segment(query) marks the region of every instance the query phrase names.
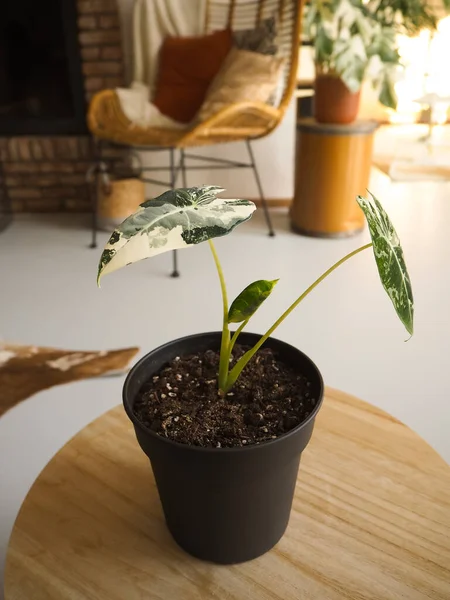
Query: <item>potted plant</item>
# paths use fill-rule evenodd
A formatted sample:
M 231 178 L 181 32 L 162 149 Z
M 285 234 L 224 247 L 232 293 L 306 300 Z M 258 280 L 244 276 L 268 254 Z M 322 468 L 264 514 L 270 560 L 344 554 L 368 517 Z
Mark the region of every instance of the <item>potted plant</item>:
M 124 385 L 123 400 L 126 412 L 133 424 L 139 445 L 150 459 L 168 527 L 177 543 L 190 553 L 202 559 L 225 564 L 240 562 L 255 558 L 272 548 L 282 536 L 288 523 L 301 454 L 310 439 L 323 396 L 322 376 L 313 362 L 299 350 L 272 337 L 277 327 L 321 281 L 352 256 L 372 247 L 382 283 L 409 334 L 413 334 L 413 300 L 410 282 L 397 234 L 382 207 L 374 197 L 357 199 L 367 218 L 372 241 L 348 254 L 331 267 L 300 295 L 262 336 L 243 332 L 251 317 L 273 290 L 277 281 L 259 280 L 246 287 L 229 306 L 224 276 L 212 239 L 226 234 L 251 217 L 255 207 L 251 201 L 216 198 L 223 189 L 212 186 L 173 190 L 143 204 L 114 231 L 101 256 L 98 277 L 150 256 L 208 241 L 219 277 L 223 303 L 222 331 L 185 337 L 168 343 L 147 354 L 131 370 Z M 190 310 L 180 306 L 186 319 Z
M 359 0 L 312 0 L 307 6 L 305 22 L 305 35 L 312 41 L 316 71 L 315 94 L 315 117 L 318 122 L 344 124 L 354 121 L 358 112 L 361 86 L 365 79 L 370 80 L 374 88 L 378 90 L 379 101 L 386 106 L 395 110 L 397 102 L 394 86 L 401 64 L 397 41 L 397 34 L 416 35 L 423 28 L 435 30 L 437 26 L 437 16 L 424 0 L 370 0 L 366 3 Z M 444 0 L 445 10 L 449 8 L 449 0 Z
M 395 108 L 396 102 L 393 84 L 395 75 L 400 59 L 397 47 L 395 29 L 382 23 L 360 0 L 313 0 L 308 6 L 305 22 L 306 35 L 313 43 L 316 74 L 314 105 L 315 117 L 318 122 L 345 124 L 354 121 L 358 112 L 361 86 L 365 78 L 370 78 L 374 86 L 379 89 L 379 100 L 388 107 Z

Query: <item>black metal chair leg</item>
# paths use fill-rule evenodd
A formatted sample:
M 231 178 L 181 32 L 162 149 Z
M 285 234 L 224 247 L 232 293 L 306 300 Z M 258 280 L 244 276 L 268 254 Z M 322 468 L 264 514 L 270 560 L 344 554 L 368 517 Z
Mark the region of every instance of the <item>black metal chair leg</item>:
M 88 187 L 88 192 L 90 197 L 91 211 L 91 241 L 89 248 L 93 249 L 97 248 L 98 208 L 98 187 L 99 169 L 99 165 L 95 164 L 86 172 L 86 183 Z
M 170 179 L 171 189 L 175 189 L 176 179 L 176 172 L 174 156 L 174 148 L 170 148 L 169 152 L 170 154 Z M 172 261 L 173 259 L 171 277 L 176 278 L 180 276 L 178 268 L 178 263 L 177 250 L 173 250 L 172 255 Z
M 91 207 L 91 228 L 92 234 L 91 241 L 89 248 L 93 249 L 97 248 L 98 213 L 98 191 L 99 177 L 101 172 L 105 177 L 107 170 L 107 168 L 105 164 L 101 162 L 102 152 L 102 144 L 100 140 L 92 140 L 94 159 L 94 164 L 88 170 L 86 174 L 86 184 L 88 187 L 88 191 Z
M 13 220 L 13 213 L 12 209 L 11 200 L 8 191 L 8 186 L 6 185 L 6 181 L 3 162 L 0 157 L 0 187 L 2 190 L 2 194 L 0 197 L 0 232 L 7 228 Z
M 90 193 L 91 195 L 91 205 L 93 205 L 92 212 L 92 237 L 91 242 L 89 246 L 90 249 L 97 249 L 97 213 L 98 195 L 97 191 L 92 192 L 92 185 Z M 92 200 L 92 197 L 94 197 L 94 200 Z M 96 182 L 96 177 L 95 180 Z
M 172 278 L 177 278 L 181 275 L 178 269 L 178 259 L 177 250 L 173 250 L 172 255 L 172 270 L 173 268 L 171 275 Z
M 264 195 L 261 182 L 256 164 L 254 157 L 253 151 L 250 140 L 246 140 L 246 143 L 251 163 L 259 193 L 261 199 L 262 205 L 264 212 L 266 221 L 269 231 L 269 236 L 275 236 L 275 232 L 273 227 L 270 214 L 268 208 L 266 199 Z
M 187 177 L 185 161 L 185 153 L 184 149 L 180 149 L 180 165 L 182 181 L 182 185 L 185 189 L 187 186 Z

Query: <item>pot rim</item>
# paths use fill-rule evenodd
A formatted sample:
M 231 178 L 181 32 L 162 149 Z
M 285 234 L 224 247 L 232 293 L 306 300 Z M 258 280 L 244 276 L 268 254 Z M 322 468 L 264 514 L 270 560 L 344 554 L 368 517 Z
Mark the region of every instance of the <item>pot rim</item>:
M 162 436 L 151 430 L 142 424 L 133 412 L 131 403 L 127 400 L 127 393 L 132 377 L 142 364 L 146 362 L 149 356 L 158 352 L 175 343 L 211 335 L 221 335 L 222 332 L 216 331 L 207 332 L 187 335 L 165 343 L 144 355 L 132 368 L 128 373 L 123 386 L 122 396 L 124 409 L 134 426 L 139 428 L 144 433 L 156 439 L 161 442 L 189 451 L 207 453 L 234 453 L 256 451 L 266 447 L 273 446 L 294 435 L 309 424 L 316 416 L 323 403 L 324 391 L 324 385 L 323 378 L 320 371 L 316 365 L 306 354 L 299 350 L 294 346 L 276 338 L 269 337 L 265 343 L 274 340 L 284 345 L 308 360 L 315 371 L 319 381 L 319 399 L 310 415 L 301 423 L 288 432 L 281 435 L 274 439 L 245 447 L 222 448 L 197 446 L 178 442 Z M 254 335 L 263 335 L 250 332 L 243 332 L 243 335 L 247 334 Z

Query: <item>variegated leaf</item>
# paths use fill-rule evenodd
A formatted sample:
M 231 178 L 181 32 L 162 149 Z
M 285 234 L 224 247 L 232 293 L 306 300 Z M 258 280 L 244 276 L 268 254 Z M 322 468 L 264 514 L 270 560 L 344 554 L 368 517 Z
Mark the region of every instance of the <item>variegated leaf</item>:
M 98 269 L 98 283 L 103 275 L 114 271 L 124 266 L 171 250 L 184 248 L 210 239 L 228 234 L 237 226 L 250 218 L 256 207 L 252 202 L 245 200 L 218 199 L 217 194 L 225 190 L 216 186 L 202 186 L 204 187 L 182 188 L 168 191 L 156 198 L 142 203 L 137 211 L 123 222 L 112 234 L 102 254 Z
M 369 192 L 369 198 L 364 198 L 359 195 L 357 200 L 366 217 L 373 245 L 373 250 L 378 270 L 382 284 L 393 304 L 397 314 L 411 336 L 413 332 L 413 323 L 414 307 L 412 290 L 409 276 L 398 236 L 388 216 L 378 200 Z
M 257 280 L 246 287 L 236 298 L 231 305 L 228 316 L 228 323 L 239 323 L 251 317 L 270 294 L 279 279 L 271 281 L 267 280 Z

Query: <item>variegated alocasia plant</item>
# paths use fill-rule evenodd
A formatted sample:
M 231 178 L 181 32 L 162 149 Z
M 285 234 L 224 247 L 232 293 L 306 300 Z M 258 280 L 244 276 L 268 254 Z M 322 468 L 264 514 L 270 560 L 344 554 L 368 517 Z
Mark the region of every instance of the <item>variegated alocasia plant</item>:
M 216 198 L 223 188 L 212 186 L 171 190 L 152 200 L 145 202 L 113 232 L 100 258 L 97 282 L 105 274 L 116 270 L 124 266 L 166 251 L 187 247 L 205 241 L 209 241 L 219 277 L 223 302 L 223 323 L 219 370 L 219 393 L 226 393 L 233 386 L 243 369 L 267 339 L 283 321 L 318 284 L 338 267 L 352 257 L 366 249 L 372 247 L 381 281 L 399 317 L 409 334 L 413 335 L 413 299 L 411 285 L 399 240 L 393 225 L 378 200 L 370 194 L 368 198 L 357 197 L 358 202 L 367 219 L 372 242 L 349 253 L 327 270 L 295 300 L 250 350 L 245 353 L 230 370 L 230 355 L 239 335 L 259 307 L 270 294 L 277 281 L 258 280 L 246 287 L 228 307 L 227 291 L 221 266 L 212 239 L 229 233 L 237 226 L 250 218 L 256 206 L 248 200 L 231 200 Z M 231 335 L 230 324 L 239 324 L 235 332 Z
M 125 220 L 113 233 L 101 256 L 98 272 L 98 282 L 102 275 L 109 273 L 129 264 L 170 250 L 179 249 L 230 233 L 237 225 L 249 219 L 256 207 L 253 203 L 245 200 L 228 200 L 216 198 L 225 189 L 215 186 L 202 186 L 204 187 L 169 190 L 153 200 L 142 203 L 137 211 Z

